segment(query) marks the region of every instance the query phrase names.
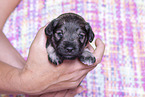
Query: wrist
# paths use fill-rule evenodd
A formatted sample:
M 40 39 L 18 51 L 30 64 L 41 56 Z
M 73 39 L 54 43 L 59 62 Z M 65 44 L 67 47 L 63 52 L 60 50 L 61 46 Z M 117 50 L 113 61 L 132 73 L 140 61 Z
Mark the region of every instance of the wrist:
M 12 94 L 21 94 L 22 93 L 20 89 L 21 88 L 19 83 L 20 83 L 19 75 L 20 71 L 20 69 L 18 69 L 9 65 L 6 64 L 0 61 L 0 77 L 1 75 L 0 84 L 0 91 L 1 93 Z
M 31 89 L 29 92 L 28 88 L 27 89 L 26 91 L 26 87 L 30 87 L 28 86 L 30 86 L 28 82 L 27 84 L 25 79 L 24 81 L 24 76 L 22 75 L 25 75 L 22 69 L 20 69 L 10 66 L 11 67 L 12 67 L 7 73 L 3 74 L 4 80 L 1 80 L 0 82 L 0 86 L 3 86 L 0 90 L 1 93 L 8 94 L 29 94 L 31 93 Z
M 42 94 L 42 92 L 45 88 L 44 86 L 43 88 L 44 80 L 39 74 L 38 74 L 34 71 L 30 70 L 28 66 L 26 64 L 22 71 L 20 72 L 19 72 L 18 76 L 17 80 L 18 78 L 19 87 L 21 87 L 19 91 L 24 94 L 33 95 L 37 95 Z M 46 86 L 48 86 L 47 84 Z

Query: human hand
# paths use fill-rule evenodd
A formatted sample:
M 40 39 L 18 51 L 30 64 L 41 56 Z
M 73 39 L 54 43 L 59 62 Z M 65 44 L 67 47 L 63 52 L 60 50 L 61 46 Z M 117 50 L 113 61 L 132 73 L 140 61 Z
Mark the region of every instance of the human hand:
M 28 96 L 31 97 L 73 97 L 77 94 L 81 93 L 83 90 L 84 89 L 80 86 L 74 89 L 71 89 L 59 91 L 55 92 L 47 93 L 35 96 L 36 95 Z
M 93 52 L 95 57 L 96 57 L 96 61 L 94 65 L 90 65 L 90 66 L 82 64 L 78 59 L 74 60 L 65 60 L 61 65 L 57 66 L 54 65 L 49 62 L 45 46 L 47 38 L 46 37 L 44 31 L 45 27 L 42 27 L 37 34 L 32 44 L 30 49 L 28 58 L 25 66 L 23 69 L 23 70 L 20 75 L 21 79 L 22 90 L 23 92 L 28 94 L 37 95 L 50 92 L 63 91 L 61 90 L 73 89 L 77 87 L 84 78 L 89 71 L 90 71 L 97 66 L 97 64 L 101 61 L 104 51 L 105 46 L 104 46 L 103 42 L 99 39 L 96 40 L 96 45 L 97 47 L 94 51 L 90 45 L 88 45 L 88 48 Z

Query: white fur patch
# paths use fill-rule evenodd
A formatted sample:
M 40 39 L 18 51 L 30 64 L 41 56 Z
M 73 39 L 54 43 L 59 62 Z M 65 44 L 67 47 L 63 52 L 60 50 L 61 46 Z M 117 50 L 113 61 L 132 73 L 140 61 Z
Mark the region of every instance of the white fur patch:
M 54 49 L 50 44 L 47 48 L 47 53 L 49 54 L 54 52 L 55 50 Z
M 51 62 L 57 65 L 60 63 L 60 60 L 56 53 L 54 49 L 50 44 L 47 48 L 47 50 L 48 56 Z

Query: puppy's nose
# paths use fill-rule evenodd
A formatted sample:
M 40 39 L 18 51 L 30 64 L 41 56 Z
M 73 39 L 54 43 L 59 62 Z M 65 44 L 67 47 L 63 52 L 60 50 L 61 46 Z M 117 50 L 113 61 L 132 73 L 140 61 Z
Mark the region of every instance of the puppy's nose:
M 70 46 L 65 49 L 69 52 L 72 52 L 74 48 Z

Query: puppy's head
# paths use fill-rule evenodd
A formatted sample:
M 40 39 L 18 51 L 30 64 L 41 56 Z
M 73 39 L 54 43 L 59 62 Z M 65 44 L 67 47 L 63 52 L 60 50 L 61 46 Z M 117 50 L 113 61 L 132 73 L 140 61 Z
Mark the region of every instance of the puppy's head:
M 80 56 L 83 51 L 85 46 L 87 45 L 88 41 L 91 42 L 93 41 L 94 37 L 93 31 L 92 30 L 89 24 L 80 16 L 76 14 L 72 13 L 66 13 L 61 15 L 55 19 L 51 21 L 45 29 L 45 33 L 50 39 L 50 41 L 55 50 L 57 54 L 61 56 L 65 59 L 74 59 L 79 56 Z

